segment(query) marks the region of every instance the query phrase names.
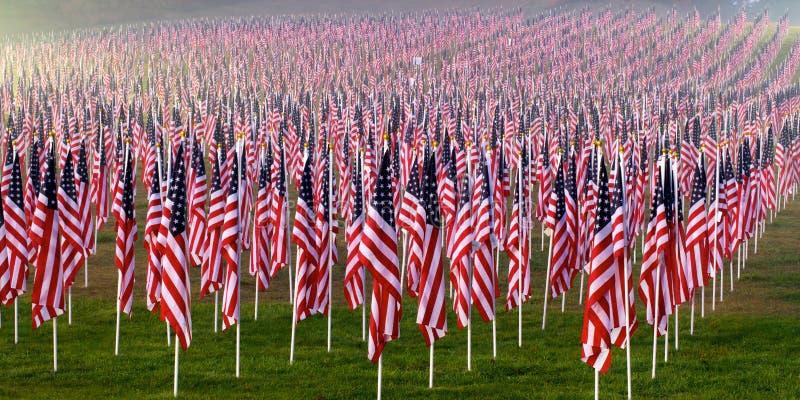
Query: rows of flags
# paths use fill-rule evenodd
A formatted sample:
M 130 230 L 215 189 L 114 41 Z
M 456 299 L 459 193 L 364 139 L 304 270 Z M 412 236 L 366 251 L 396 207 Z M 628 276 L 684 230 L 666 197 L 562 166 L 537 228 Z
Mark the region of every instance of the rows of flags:
M 223 331 L 241 321 L 242 253 L 249 252 L 248 271 L 263 292 L 284 268 L 294 280 L 290 288 L 295 324 L 317 314 L 331 315 L 333 279 L 341 279 L 350 310 L 370 304 L 368 359 L 378 363 L 386 343 L 398 338 L 404 294 L 418 301 L 416 321 L 428 347 L 448 333 L 447 312 L 453 310 L 459 330 L 471 325 L 473 308 L 487 324 L 498 318 L 497 299 L 505 298 L 506 312 L 531 299 L 531 240 L 536 223 L 549 238 L 546 297 L 559 298 L 588 279 L 581 359 L 602 373 L 609 369 L 612 346 L 626 347 L 637 328 L 635 293 L 643 300 L 647 321 L 659 336 L 667 333 L 669 317 L 712 282 L 797 190 L 800 175 L 800 92 L 785 79 L 800 67 L 800 47 L 794 45 L 775 75 L 746 56 L 769 17 L 763 13 L 746 35 L 743 16 L 723 25 L 717 15 L 708 19 L 608 10 L 595 16 L 588 10 L 554 13 L 525 21 L 519 13 L 496 10 L 487 15 L 451 12 L 431 29 L 407 14 L 380 19 L 332 20 L 327 28 L 293 18 L 212 20 L 14 38 L 5 40 L 0 95 L 4 155 L 0 225 L 0 302 L 7 306 L 25 292 L 30 265 L 34 268 L 32 321 L 34 328 L 66 311 L 65 298 L 88 257 L 97 252 L 97 232 L 114 217 L 115 264 L 119 272 L 118 309 L 130 316 L 134 299 L 135 247 L 147 249 L 145 304 L 174 330 L 183 349 L 190 347 L 192 335 L 190 268 L 200 267 L 199 298 L 221 291 Z M 471 28 L 480 39 L 467 53 L 450 54 L 440 46 L 462 37 Z M 146 203 L 145 232 L 137 233 L 135 199 L 142 188 Z M 675 48 L 687 48 L 675 63 L 648 75 L 656 57 L 672 56 Z M 769 57 L 786 34 L 785 17 L 762 53 Z M 637 241 L 642 240 L 642 265 L 637 284 L 633 270 Z M 433 62 L 414 67 L 405 60 L 417 52 Z M 414 30 L 416 37 L 404 45 L 388 38 Z M 741 59 L 742 67 L 723 67 L 715 58 Z M 740 33 L 748 38 L 743 48 L 733 46 Z M 687 47 L 668 46 L 671 40 L 683 40 Z M 345 63 L 349 68 L 327 68 L 333 63 Z M 618 58 L 638 58 L 622 66 Z M 375 39 L 352 41 L 353 34 Z

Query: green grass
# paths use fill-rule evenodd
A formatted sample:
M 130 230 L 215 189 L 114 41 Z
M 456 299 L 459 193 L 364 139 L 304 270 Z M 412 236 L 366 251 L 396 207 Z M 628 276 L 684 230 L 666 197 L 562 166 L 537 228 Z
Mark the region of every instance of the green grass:
M 657 379 L 650 379 L 652 334 L 643 325 L 632 339 L 633 393 L 638 398 L 800 398 L 800 274 L 800 204 L 794 202 L 770 225 L 759 244 L 759 254 L 752 254 L 730 294 L 727 269 L 725 299 L 712 313 L 708 289 L 705 319 L 700 318 L 697 304 L 694 336 L 689 336 L 690 315 L 688 305 L 680 309 L 680 349 L 676 352 L 671 341 L 668 364 L 663 362 L 663 339 L 659 341 Z M 113 265 L 113 237 L 108 224 L 99 237 L 101 252 L 89 260 L 90 286 L 83 289 L 82 271 L 73 290 L 73 325 L 68 327 L 66 316 L 59 318 L 59 372 L 52 373 L 52 330 L 49 322 L 33 333 L 30 326 L 30 294 L 20 298 L 20 344 L 13 344 L 13 309 L 3 309 L 0 348 L 0 398 L 169 398 L 172 393 L 173 348 L 166 345 L 165 325 L 146 311 L 144 303 L 144 252 L 138 247 L 133 318 L 121 320 L 120 356 L 114 356 L 116 270 Z M 326 320 L 318 315 L 298 324 L 295 365 L 288 365 L 291 318 L 286 270 L 280 272 L 269 291 L 262 295 L 258 321 L 253 320 L 253 279 L 245 276 L 242 285 L 242 378 L 235 378 L 235 332 L 213 333 L 213 297 L 198 300 L 199 269 L 192 270 L 194 340 L 189 350 L 180 354 L 180 396 L 184 398 L 213 398 L 233 395 L 246 398 L 371 398 L 375 395 L 376 366 L 366 359 L 366 343 L 361 341 L 361 311 L 350 312 L 345 305 L 341 284 L 343 269 L 339 265 L 335 271 L 332 353 L 326 353 Z M 473 332 L 473 372 L 466 371 L 466 332 L 457 330 L 453 314 L 448 315 L 450 333 L 436 344 L 435 387 L 427 390 L 428 351 L 415 324 L 416 304 L 406 297 L 400 339 L 387 345 L 384 354 L 384 393 L 387 398 L 590 398 L 593 392 L 593 370 L 579 360 L 582 311 L 576 289 L 568 293 L 565 314 L 560 312 L 560 300 L 550 302 L 547 331 L 541 331 L 544 260 L 537 228 L 533 240 L 533 299 L 523 306 L 523 348 L 517 348 L 517 312 L 498 312 L 498 358 L 491 358 L 491 325 L 476 322 Z M 616 348 L 612 368 L 600 379 L 603 397 L 622 398 L 625 394 L 625 353 Z M 140 226 L 144 219 L 141 189 L 137 200 Z M 500 274 L 504 283 L 508 263 L 501 257 Z M 641 302 L 637 308 L 640 321 L 645 318 Z

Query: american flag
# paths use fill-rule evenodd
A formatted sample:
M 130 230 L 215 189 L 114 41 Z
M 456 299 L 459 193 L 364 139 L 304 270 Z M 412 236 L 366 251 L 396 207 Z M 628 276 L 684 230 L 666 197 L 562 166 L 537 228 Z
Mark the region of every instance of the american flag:
M 440 216 L 435 169 L 435 159 L 432 155 L 427 161 L 424 169 L 422 194 L 425 200 L 425 221 L 422 265 L 420 278 L 417 323 L 429 347 L 437 340 L 445 335 L 447 331 L 444 268 L 441 255 Z
M 454 295 L 453 309 L 456 315 L 458 327 L 462 329 L 468 325 L 470 321 L 471 295 L 470 286 L 470 262 L 472 255 L 473 231 L 471 196 L 469 181 L 469 175 L 464 175 L 458 210 L 453 226 L 453 239 L 451 258 L 451 271 L 454 276 Z
M 240 213 L 240 200 L 239 195 L 241 182 L 240 173 L 244 175 L 246 171 L 239 171 L 238 153 L 234 153 L 229 185 L 227 194 L 221 238 L 222 255 L 227 265 L 226 275 L 224 284 L 223 317 L 223 331 L 239 321 L 239 256 L 241 251 L 239 237 L 241 230 Z
M 611 330 L 616 327 L 614 322 L 617 317 L 613 302 L 613 297 L 617 267 L 613 250 L 612 217 L 609 197 L 608 180 L 605 165 L 602 159 L 599 168 L 597 212 L 591 254 L 587 300 L 585 308 L 583 326 L 581 337 L 582 349 L 582 361 L 588 364 L 601 373 L 605 373 L 611 364 Z
M 118 298 L 120 311 L 130 315 L 133 302 L 134 268 L 135 264 L 135 257 L 134 244 L 138 237 L 133 200 L 134 196 L 133 181 L 133 155 L 131 152 L 128 157 L 123 174 L 122 189 L 122 200 L 120 216 L 116 223 L 117 236 L 116 241 L 115 263 L 120 273 L 120 278 Z
M 268 196 L 268 168 L 263 158 L 259 169 L 258 188 L 255 210 L 253 235 L 249 266 L 249 274 L 256 275 L 258 290 L 266 290 L 269 286 L 270 277 L 268 253 L 269 231 L 268 222 L 271 205 Z
M 296 276 L 295 306 L 296 310 L 296 321 L 301 321 L 307 317 L 316 313 L 316 281 L 318 258 L 313 225 L 314 217 L 314 203 L 312 191 L 312 172 L 313 158 L 309 153 L 301 176 L 298 199 L 292 234 L 292 241 L 297 245 L 297 260 L 298 264 Z
M 627 209 L 625 188 L 627 187 L 625 180 L 630 177 L 623 178 L 623 162 L 619 156 L 612 174 L 615 184 L 611 196 L 611 205 L 612 243 L 613 254 L 616 264 L 614 279 L 614 284 L 611 294 L 611 303 L 614 310 L 614 327 L 610 334 L 611 341 L 616 345 L 623 348 L 627 346 L 627 337 L 632 336 L 638 327 L 638 323 L 634 306 L 635 301 L 632 277 L 632 268 L 628 260 L 629 255 L 628 234 L 629 228 L 626 222 Z M 628 323 L 625 322 L 625 309 L 626 301 L 625 296 L 627 296 L 628 312 Z M 630 335 L 626 334 L 626 328 L 630 328 Z
M 725 231 L 724 216 L 726 212 L 727 204 L 725 197 L 725 193 L 720 184 L 722 179 L 721 175 L 723 170 L 722 163 L 717 163 L 712 177 L 711 188 L 709 195 L 708 218 L 707 222 L 708 262 L 706 274 L 711 277 L 715 277 L 717 272 L 723 268 L 725 251 L 726 246 L 725 241 Z
M 663 259 L 669 245 L 669 230 L 663 196 L 663 187 L 660 171 L 656 171 L 656 178 L 654 192 L 651 202 L 650 217 L 646 231 L 641 272 L 638 292 L 645 305 L 648 323 L 652 325 L 659 335 L 666 333 L 668 318 L 672 313 L 672 305 L 670 284 L 667 280 L 666 268 Z M 655 302 L 658 296 L 658 303 Z
M 225 212 L 225 191 L 221 185 L 220 170 L 221 162 L 220 158 L 216 158 L 212 170 L 212 175 L 211 190 L 209 204 L 209 209 L 207 217 L 206 246 L 203 256 L 201 272 L 201 289 L 200 294 L 201 298 L 206 295 L 215 292 L 221 288 L 223 280 L 222 265 L 221 235 Z
M 84 255 L 90 251 L 94 245 L 94 232 L 91 219 L 91 212 L 90 207 L 91 203 L 90 192 L 90 184 L 87 164 L 87 160 L 85 143 L 82 139 L 78 153 L 77 166 L 75 172 L 75 181 L 77 196 L 77 200 L 79 207 L 80 223 L 82 243 L 81 247 L 84 251 Z
M 566 197 L 563 163 L 559 161 L 554 184 L 552 188 L 546 220 L 546 226 L 551 231 L 550 272 L 550 289 L 552 298 L 556 298 L 570 289 L 575 272 L 573 266 L 569 264 L 573 248 L 576 244 L 574 238 L 569 231 L 567 216 Z
M 708 243 L 707 230 L 708 224 L 706 206 L 706 174 L 704 168 L 704 163 L 701 158 L 701 162 L 697 164 L 694 173 L 691 195 L 688 222 L 686 230 L 686 243 L 688 267 L 690 274 L 690 287 L 697 288 L 704 286 L 708 283 L 708 279 L 710 276 L 707 264 L 708 260 Z
M 289 254 L 289 244 L 287 243 L 289 222 L 288 219 L 288 195 L 286 181 L 287 174 L 286 169 L 284 149 L 282 145 L 280 147 L 280 158 L 275 159 L 279 164 L 278 169 L 272 168 L 278 172 L 271 174 L 274 181 L 272 185 L 273 192 L 271 196 L 270 213 L 269 217 L 271 229 L 270 266 L 269 273 L 270 279 L 275 277 L 278 271 L 289 262 L 288 258 Z
M 496 271 L 491 253 L 492 243 L 492 228 L 490 200 L 491 196 L 488 179 L 488 173 L 485 160 L 482 156 L 476 172 L 477 177 L 472 198 L 474 240 L 478 244 L 473 254 L 472 301 L 485 322 L 493 320 L 495 316 L 495 297 L 498 292 L 498 285 Z
M 350 187 L 344 190 L 351 190 L 351 197 L 352 205 L 350 208 L 351 215 L 346 228 L 347 256 L 345 271 L 344 286 L 344 295 L 351 310 L 355 309 L 364 302 L 364 283 L 365 273 L 364 268 L 360 261 L 359 254 L 359 245 L 361 241 L 365 216 L 363 208 L 363 191 L 360 166 L 358 165 L 360 160 L 351 160 L 352 167 L 350 177 Z
M 377 177 L 374 195 L 366 218 L 359 251 L 362 265 L 366 265 L 374 279 L 370 313 L 368 357 L 372 362 L 378 363 L 386 343 L 399 337 L 400 320 L 402 312 L 401 292 L 397 252 L 397 246 L 391 178 L 389 173 L 390 161 L 388 152 L 384 152 Z
M 316 278 L 316 303 L 314 307 L 318 312 L 327 315 L 330 305 L 330 277 L 331 271 L 337 260 L 337 254 L 335 246 L 335 233 L 333 229 L 334 222 L 332 213 L 334 198 L 330 194 L 333 183 L 330 165 L 330 151 L 328 146 L 321 146 L 321 173 L 318 173 L 318 188 L 314 228 L 318 259 Z
M 27 179 L 25 190 L 24 204 L 26 227 L 27 260 L 32 264 L 36 264 L 36 257 L 37 249 L 33 242 L 31 232 L 34 215 L 37 205 L 37 201 L 40 190 L 41 181 L 40 178 L 40 165 L 39 161 L 40 143 L 37 139 L 30 148 Z
M 189 211 L 189 224 L 190 228 L 189 237 L 190 265 L 197 266 L 202 263 L 202 257 L 205 252 L 206 225 L 205 206 L 207 192 L 206 173 L 202 155 L 202 151 L 199 145 L 195 143 L 192 155 L 192 161 L 189 179 L 191 186 L 188 203 Z
M 155 253 L 154 245 L 157 239 L 158 232 L 162 216 L 162 205 L 163 201 L 161 191 L 160 172 L 157 171 L 152 174 L 150 189 L 148 195 L 148 204 L 145 229 L 144 242 L 144 247 L 147 254 L 148 264 L 146 276 L 147 307 L 149 311 L 155 313 L 158 305 L 161 299 L 161 286 L 162 276 L 161 259 L 160 255 Z
M 165 207 L 171 210 L 168 228 L 162 261 L 162 278 L 161 319 L 167 321 L 175 332 L 184 351 L 190 345 L 192 337 L 191 307 L 189 287 L 189 273 L 186 256 L 188 249 L 186 241 L 186 181 L 184 159 L 184 144 L 180 143 L 178 149 L 173 169 Z
M 72 156 L 68 154 L 65 161 L 57 196 L 59 209 L 59 223 L 61 250 L 64 272 L 64 288 L 68 289 L 73 283 L 79 269 L 83 265 L 84 257 L 82 246 L 80 209 L 77 201 L 77 197 Z
M 409 177 L 409 182 L 402 200 L 398 223 L 401 227 L 405 229 L 409 236 L 408 243 L 408 256 L 406 268 L 406 287 L 411 297 L 417 297 L 419 288 L 419 281 L 420 271 L 422 267 L 424 232 L 425 226 L 425 210 L 423 204 L 422 194 L 419 184 L 419 163 L 415 160 L 412 165 L 411 173 Z
M 91 199 L 95 206 L 96 223 L 98 231 L 107 220 L 109 212 L 108 203 L 108 169 L 106 157 L 105 141 L 104 134 L 105 132 L 101 127 L 100 132 L 97 136 L 92 168 Z
M 45 174 L 36 204 L 36 208 L 31 226 L 31 238 L 37 252 L 32 298 L 32 323 L 33 329 L 37 328 L 43 323 L 64 313 L 65 309 L 64 294 L 64 275 L 59 242 L 59 219 L 56 180 L 56 164 L 54 147 L 51 148 L 47 153 Z
M 26 233 L 27 221 L 22 193 L 22 182 L 19 156 L 15 156 L 9 188 L 8 195 L 3 198 L 3 213 L 6 235 L 6 241 L 8 256 L 8 292 L 0 292 L 0 302 L 7 306 L 16 297 L 26 292 L 26 285 L 28 274 L 28 237 Z

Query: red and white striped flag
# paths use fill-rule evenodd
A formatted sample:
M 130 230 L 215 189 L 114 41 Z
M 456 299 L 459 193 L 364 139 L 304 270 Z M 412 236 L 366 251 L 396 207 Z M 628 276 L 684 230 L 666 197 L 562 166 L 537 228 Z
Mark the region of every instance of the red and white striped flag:
M 221 160 L 217 157 L 214 162 L 212 170 L 212 178 L 209 205 L 209 210 L 207 215 L 206 246 L 203 256 L 201 272 L 201 285 L 200 296 L 201 298 L 220 289 L 223 281 L 222 262 L 221 235 L 225 212 L 225 191 L 222 186 L 220 175 Z
M 614 244 L 612 232 L 611 207 L 609 198 L 608 179 L 604 162 L 601 161 L 598 184 L 598 199 L 595 232 L 592 245 L 591 253 L 587 300 L 585 307 L 583 326 L 581 337 L 582 349 L 582 361 L 588 364 L 601 373 L 605 373 L 611 364 L 611 332 L 615 327 L 616 311 L 613 302 L 615 279 L 617 267 L 613 249 Z
M 473 212 L 473 224 L 474 239 L 477 246 L 473 254 L 473 269 L 471 298 L 473 303 L 485 322 L 489 322 L 495 318 L 495 297 L 498 292 L 497 274 L 491 253 L 492 241 L 491 207 L 489 200 L 491 196 L 489 188 L 488 175 L 485 159 L 481 157 L 476 173 L 476 178 L 472 200 Z
M 55 151 L 52 146 L 47 152 L 46 169 L 40 193 L 37 199 L 36 208 L 31 228 L 31 238 L 37 252 L 35 273 L 32 296 L 32 324 L 34 330 L 43 323 L 64 313 L 65 309 L 64 292 L 64 275 L 59 240 L 59 217 L 57 200 Z
M 392 186 L 389 170 L 390 166 L 390 158 L 388 152 L 384 152 L 377 177 L 374 194 L 366 219 L 359 251 L 362 264 L 367 266 L 373 278 L 368 347 L 368 358 L 375 363 L 379 361 L 385 344 L 399 337 L 400 320 L 402 313 L 401 292 L 397 251 L 397 237 L 395 225 Z
M 189 237 L 190 265 L 197 266 L 201 264 L 206 245 L 206 225 L 205 206 L 207 190 L 206 175 L 205 167 L 200 146 L 195 144 L 192 154 L 192 165 L 189 178 L 191 185 L 188 202 L 189 212 Z
M 68 153 L 65 160 L 57 195 L 59 210 L 59 223 L 61 250 L 64 272 L 64 290 L 68 289 L 73 283 L 78 271 L 83 264 L 84 258 L 82 244 L 80 211 L 77 199 L 72 156 Z
M 458 210 L 453 226 L 454 231 L 451 258 L 451 272 L 454 276 L 453 308 L 457 319 L 458 328 L 462 329 L 468 325 L 470 321 L 471 295 L 470 284 L 470 264 L 472 255 L 473 229 L 471 198 L 471 192 L 469 184 L 469 176 L 465 174 L 464 181 L 460 191 L 460 198 Z
M 350 208 L 351 215 L 346 228 L 347 258 L 345 270 L 344 287 L 345 297 L 351 310 L 355 309 L 364 302 L 365 271 L 359 257 L 359 246 L 361 241 L 365 217 L 363 208 L 363 192 L 361 172 L 358 164 L 360 160 L 352 160 L 352 170 L 350 178 L 350 187 L 345 190 L 351 190 L 351 197 L 352 205 Z
M 132 159 L 133 155 L 128 145 L 128 155 L 122 178 L 122 202 L 119 217 L 116 223 L 117 236 L 116 241 L 115 263 L 120 273 L 120 277 L 118 297 L 120 311 L 131 315 L 133 297 L 135 255 L 134 244 L 138 237 L 133 199 L 134 195 L 133 182 L 133 171 L 134 165 Z
M 296 276 L 295 306 L 296 310 L 296 321 L 300 321 L 316 313 L 316 279 L 318 258 L 314 232 L 314 204 L 312 190 L 312 175 L 311 168 L 313 164 L 313 159 L 309 153 L 304 167 L 300 181 L 298 200 L 292 234 L 292 241 L 297 245 L 297 260 L 298 264 Z
M 161 283 L 162 279 L 161 256 L 155 253 L 155 244 L 162 217 L 162 198 L 160 176 L 160 171 L 157 171 L 152 174 L 150 189 L 148 196 L 148 204 L 145 229 L 144 242 L 144 247 L 147 254 L 148 262 L 146 277 L 147 309 L 151 312 L 155 313 L 161 299 Z
M 7 306 L 18 296 L 25 293 L 28 274 L 28 237 L 26 233 L 27 221 L 22 193 L 22 183 L 19 156 L 16 156 L 12 168 L 12 174 L 9 186 L 8 195 L 2 199 L 3 205 L 3 216 L 5 228 L 5 235 L 8 257 L 8 277 L 7 283 L 8 291 L 4 290 L 5 284 L 0 281 L 0 302 Z
M 266 290 L 269 287 L 270 277 L 268 251 L 269 227 L 270 201 L 268 193 L 269 189 L 269 183 L 268 168 L 266 164 L 266 160 L 262 159 L 261 165 L 259 168 L 258 189 L 255 206 L 254 227 L 252 235 L 250 259 L 249 262 L 249 273 L 256 276 L 256 282 L 260 291 Z
M 223 331 L 238 322 L 240 317 L 239 310 L 240 297 L 239 292 L 239 271 L 240 239 L 241 227 L 239 210 L 240 200 L 239 196 L 241 183 L 238 158 L 238 154 L 234 153 L 231 173 L 225 208 L 225 212 L 221 238 L 222 255 L 227 265 L 226 275 L 224 284 L 223 317 Z M 240 173 L 245 174 L 246 170 Z
M 425 204 L 424 208 L 426 213 L 425 218 L 422 267 L 420 277 L 417 323 L 429 347 L 447 333 L 444 269 L 441 252 L 440 219 L 435 168 L 435 160 L 432 155 L 427 161 L 424 169 L 422 193 Z
M 186 256 L 188 249 L 186 238 L 186 182 L 184 160 L 184 144 L 180 143 L 172 170 L 172 174 L 165 207 L 171 210 L 169 223 L 162 261 L 162 276 L 161 319 L 167 321 L 175 332 L 184 351 L 189 347 L 192 337 L 191 302 L 189 287 L 189 273 Z

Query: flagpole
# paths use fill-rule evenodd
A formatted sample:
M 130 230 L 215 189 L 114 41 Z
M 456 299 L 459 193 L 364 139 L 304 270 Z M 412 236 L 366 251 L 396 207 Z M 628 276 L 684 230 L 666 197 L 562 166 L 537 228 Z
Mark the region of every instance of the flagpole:
M 297 296 L 298 286 L 296 280 L 295 285 L 293 289 L 294 295 L 292 296 L 296 299 L 292 303 L 292 324 L 291 331 L 290 354 L 290 365 L 293 364 L 294 358 L 295 338 L 296 334 L 297 312 L 297 302 L 296 298 Z M 299 273 L 299 266 L 300 252 L 302 251 L 298 246 L 297 251 L 298 253 L 296 259 L 295 276 L 297 277 Z
M 179 365 L 179 343 L 178 336 L 176 333 L 175 338 L 175 348 L 174 369 L 173 392 L 174 397 L 177 397 L 178 393 L 178 387 Z
M 434 342 L 432 342 L 429 347 L 429 388 L 433 388 L 434 368 Z
M 120 298 L 122 273 L 118 268 L 118 278 L 116 306 L 116 319 L 115 342 L 115 356 L 119 354 L 119 348 L 120 326 Z
M 53 371 L 57 373 L 57 364 L 58 366 L 57 359 L 58 359 L 57 354 L 57 343 L 58 345 L 57 336 L 57 317 L 55 317 L 51 320 L 53 320 Z
M 594 398 L 595 400 L 599 400 L 599 371 L 595 368 L 594 373 L 595 380 L 594 389 L 595 389 Z
M 657 352 L 657 335 L 660 323 L 659 313 L 659 304 L 660 290 L 661 267 L 657 264 L 656 271 L 655 296 L 654 308 L 653 321 L 653 339 L 652 362 L 652 373 L 651 378 L 655 379 L 656 372 Z
M 215 293 L 214 310 L 214 332 L 217 333 L 218 331 L 218 319 L 219 293 L 219 289 L 214 292 Z M 168 340 L 169 338 L 169 325 L 167 325 L 167 326 Z
M 14 300 L 14 344 L 18 344 L 18 295 Z
M 259 292 L 258 287 L 260 271 L 256 268 L 255 277 L 255 287 L 254 308 L 254 320 L 257 320 L 258 316 L 258 312 Z
M 71 288 L 71 284 L 68 290 L 68 325 L 72 326 L 72 301 Z
M 382 355 L 380 355 L 378 361 L 378 365 L 377 386 L 377 400 L 381 400 L 382 378 Z

